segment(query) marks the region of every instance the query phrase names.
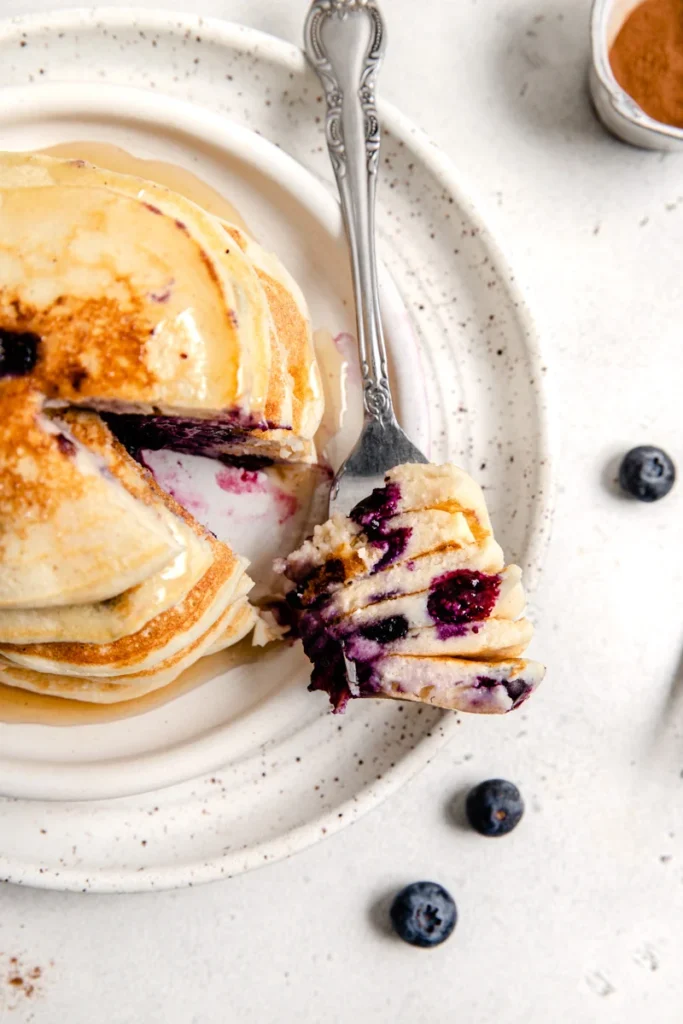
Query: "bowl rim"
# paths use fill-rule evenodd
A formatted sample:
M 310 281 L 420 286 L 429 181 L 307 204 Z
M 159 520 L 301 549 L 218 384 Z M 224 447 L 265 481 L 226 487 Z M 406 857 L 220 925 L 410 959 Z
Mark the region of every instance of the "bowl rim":
M 641 130 L 683 143 L 683 129 L 658 121 L 647 114 L 618 82 L 612 70 L 608 54 L 606 24 L 608 16 L 616 0 L 593 0 L 591 12 L 591 41 L 593 70 L 598 80 L 608 95 L 615 114 Z

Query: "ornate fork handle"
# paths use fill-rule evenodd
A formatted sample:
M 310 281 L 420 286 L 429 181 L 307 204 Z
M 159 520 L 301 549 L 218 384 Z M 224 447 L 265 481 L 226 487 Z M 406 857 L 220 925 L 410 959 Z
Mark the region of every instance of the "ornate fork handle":
M 374 0 L 314 0 L 308 15 L 305 31 L 306 54 L 323 83 L 327 103 L 326 138 L 341 198 L 342 209 L 351 252 L 354 290 L 356 298 L 357 326 L 366 417 L 384 424 L 396 422 L 388 380 L 386 353 L 379 306 L 375 244 L 375 198 L 380 145 L 380 129 L 375 100 L 375 80 L 385 49 L 385 32 L 382 18 Z

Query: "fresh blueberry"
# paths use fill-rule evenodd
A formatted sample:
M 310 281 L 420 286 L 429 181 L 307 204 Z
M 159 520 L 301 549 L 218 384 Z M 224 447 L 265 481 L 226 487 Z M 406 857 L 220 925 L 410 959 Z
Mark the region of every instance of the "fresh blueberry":
M 391 921 L 396 932 L 401 939 L 415 946 L 427 948 L 441 944 L 452 934 L 457 921 L 457 908 L 450 894 L 441 885 L 431 882 L 416 882 L 407 886 L 395 897 L 390 910 Z
M 514 784 L 500 779 L 493 779 L 482 782 L 469 792 L 466 803 L 467 816 L 472 827 L 482 835 L 495 837 L 507 834 L 517 826 L 524 813 L 524 805 L 520 792 Z
M 676 473 L 674 464 L 669 456 L 662 450 L 651 446 L 639 446 L 631 450 L 624 456 L 619 473 L 619 481 L 623 490 L 639 500 L 646 502 L 654 502 L 667 495 L 674 485 Z

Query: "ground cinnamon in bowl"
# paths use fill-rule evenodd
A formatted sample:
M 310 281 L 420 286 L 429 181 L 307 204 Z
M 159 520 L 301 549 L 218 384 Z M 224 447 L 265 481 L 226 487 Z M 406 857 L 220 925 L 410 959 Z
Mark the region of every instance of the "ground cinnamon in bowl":
M 608 54 L 613 73 L 619 84 L 649 116 L 659 121 L 683 129 L 683 0 L 645 0 L 627 16 Z

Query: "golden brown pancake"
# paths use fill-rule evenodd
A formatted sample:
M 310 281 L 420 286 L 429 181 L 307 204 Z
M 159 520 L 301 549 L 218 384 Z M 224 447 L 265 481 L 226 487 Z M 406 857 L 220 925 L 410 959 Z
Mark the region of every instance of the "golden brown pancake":
M 270 423 L 282 422 L 285 417 L 283 406 L 289 409 L 289 420 L 295 433 L 311 438 L 318 426 L 321 407 L 322 385 L 315 355 L 310 320 L 304 296 L 295 281 L 273 254 L 269 253 L 241 228 L 223 221 L 223 226 L 230 237 L 235 240 L 252 263 L 263 286 L 273 321 L 273 339 L 271 369 L 265 416 Z
M 208 568 L 179 602 L 151 619 L 139 630 L 108 643 L 69 642 L 18 644 L 0 644 L 0 652 L 10 661 L 39 671 L 81 675 L 112 676 L 149 668 L 168 658 L 203 634 L 233 601 L 253 585 L 244 572 L 246 563 L 202 526 L 169 495 L 160 489 L 150 474 L 135 463 L 97 415 L 74 410 L 65 413 L 61 419 L 76 441 L 102 458 L 113 478 L 121 481 L 130 495 L 153 508 L 160 502 L 174 515 L 190 526 L 209 548 L 211 557 Z
M 158 511 L 132 494 L 109 472 L 101 459 L 71 436 L 67 427 L 53 422 L 41 412 L 42 398 L 24 378 L 0 378 L 0 609 L 48 607 L 105 600 L 135 585 L 166 566 L 181 549 Z
M 235 227 L 229 235 L 221 222 L 185 198 L 161 186 L 77 161 L 23 154 L 0 154 L 0 334 L 10 345 L 13 336 L 36 338 L 35 364 L 29 368 L 31 378 L 52 403 L 70 403 L 120 415 L 118 432 L 139 447 L 168 447 L 210 455 L 247 454 L 273 459 L 313 458 L 312 440 L 322 414 L 322 394 L 307 309 L 300 291 L 276 258 L 266 253 Z
M 96 414 L 72 410 L 53 417 L 51 422 L 100 459 L 114 479 L 124 486 L 131 496 L 160 516 L 178 547 L 178 553 L 163 567 L 138 584 L 104 601 L 46 608 L 0 609 L 0 643 L 27 644 L 59 642 L 108 643 L 140 630 L 154 617 L 182 601 L 211 565 L 213 556 L 208 532 L 158 487 L 149 471 L 133 461 Z
M 79 677 L 34 671 L 16 666 L 0 655 L 0 683 L 38 693 L 91 703 L 114 703 L 131 700 L 168 685 L 177 679 L 180 674 L 203 656 L 236 643 L 246 635 L 253 624 L 253 610 L 239 600 L 235 605 L 228 607 L 207 631 L 188 646 L 150 669 L 111 679 L 83 676 Z M 220 641 L 220 647 L 213 647 Z
M 232 603 L 239 582 L 244 576 L 244 563 L 227 546 L 212 537 L 213 563 L 198 583 L 181 603 L 157 616 L 138 632 L 108 644 L 65 643 L 18 645 L 0 644 L 0 654 L 13 663 L 44 672 L 111 677 L 150 669 L 188 647 L 204 634 Z

